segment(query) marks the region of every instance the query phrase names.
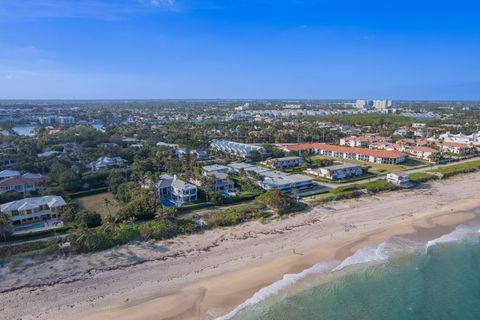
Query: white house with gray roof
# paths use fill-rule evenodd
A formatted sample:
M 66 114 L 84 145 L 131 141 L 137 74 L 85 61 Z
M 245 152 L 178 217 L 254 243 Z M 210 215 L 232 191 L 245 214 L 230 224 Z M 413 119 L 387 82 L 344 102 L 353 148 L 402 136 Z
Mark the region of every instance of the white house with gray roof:
M 155 194 L 159 200 L 169 200 L 174 202 L 178 205 L 181 205 L 182 203 L 196 201 L 197 199 L 197 187 L 194 185 L 186 182 L 182 180 L 178 179 L 176 175 L 172 176 L 168 175 L 162 175 L 157 183 L 154 183 Z
M 17 225 L 26 224 L 60 217 L 59 216 L 59 210 L 66 204 L 63 198 L 59 196 L 45 196 L 41 197 L 27 198 L 10 202 L 0 205 L 0 210 L 1 214 L 6 215 L 13 225 Z

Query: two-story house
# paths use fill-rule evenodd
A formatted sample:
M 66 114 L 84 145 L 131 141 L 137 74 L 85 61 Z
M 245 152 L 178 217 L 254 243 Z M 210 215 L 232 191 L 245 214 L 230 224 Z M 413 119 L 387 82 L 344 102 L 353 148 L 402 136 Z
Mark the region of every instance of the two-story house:
M 61 196 L 45 196 L 41 197 L 27 198 L 10 202 L 0 205 L 0 213 L 6 215 L 10 222 L 15 225 L 20 225 L 51 219 L 58 218 L 60 209 L 67 204 Z

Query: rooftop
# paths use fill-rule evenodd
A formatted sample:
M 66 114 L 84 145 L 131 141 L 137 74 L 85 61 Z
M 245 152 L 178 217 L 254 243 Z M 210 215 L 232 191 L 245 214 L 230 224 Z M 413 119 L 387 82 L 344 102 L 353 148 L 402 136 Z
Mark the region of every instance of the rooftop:
M 385 158 L 393 158 L 395 159 L 404 156 L 404 154 L 400 152 L 396 151 L 378 150 L 372 149 L 368 149 L 353 147 L 349 147 L 334 145 L 318 143 L 311 143 L 309 144 L 301 144 L 289 146 L 286 148 L 290 151 L 300 151 L 312 149 L 316 149 L 335 152 L 346 153 L 358 154 L 367 156 L 371 156 Z
M 361 166 L 359 165 L 347 163 L 345 163 L 338 165 L 334 165 L 321 168 L 319 169 L 324 169 L 333 171 L 335 170 L 339 170 L 355 168 L 360 168 Z
M 41 206 L 46 205 L 51 208 L 62 206 L 66 204 L 63 198 L 59 196 L 42 196 L 44 197 L 27 198 L 2 204 L 0 207 L 0 212 L 9 212 L 15 210 L 21 211 L 26 210 L 38 208 Z

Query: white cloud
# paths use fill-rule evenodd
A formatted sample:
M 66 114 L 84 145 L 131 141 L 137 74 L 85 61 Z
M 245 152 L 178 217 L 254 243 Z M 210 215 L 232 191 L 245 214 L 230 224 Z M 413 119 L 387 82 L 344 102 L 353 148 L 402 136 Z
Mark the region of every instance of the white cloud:
M 108 20 L 128 18 L 129 16 L 151 14 L 152 12 L 178 9 L 174 0 L 133 0 L 129 1 L 119 0 L 81 0 L 83 1 L 72 0 L 0 0 L 0 18 L 4 20 L 34 19 L 57 18 L 83 18 L 104 19 Z M 158 10 L 152 11 L 152 7 L 158 8 Z

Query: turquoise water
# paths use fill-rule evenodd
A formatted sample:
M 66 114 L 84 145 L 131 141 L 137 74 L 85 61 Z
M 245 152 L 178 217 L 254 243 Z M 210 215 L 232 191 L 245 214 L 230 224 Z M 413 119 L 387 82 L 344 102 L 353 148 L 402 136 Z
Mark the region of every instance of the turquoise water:
M 288 276 L 272 286 L 265 288 L 225 318 L 240 320 L 275 319 L 290 319 L 381 320 L 407 319 L 412 320 L 431 320 L 454 319 L 468 320 L 480 319 L 480 241 L 478 228 L 462 226 L 451 233 L 428 243 L 418 243 L 404 239 L 396 238 L 377 246 L 366 247 L 344 261 L 320 265 L 305 271 L 300 275 Z
M 38 222 L 36 223 L 25 225 L 15 227 L 15 231 L 22 231 L 31 230 L 39 228 L 41 228 L 45 227 L 45 223 L 41 222 Z

